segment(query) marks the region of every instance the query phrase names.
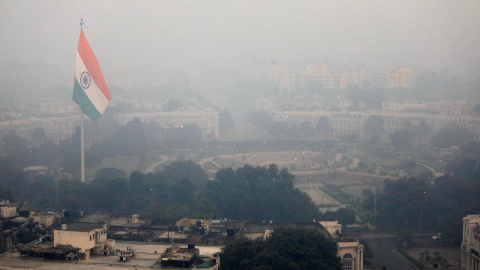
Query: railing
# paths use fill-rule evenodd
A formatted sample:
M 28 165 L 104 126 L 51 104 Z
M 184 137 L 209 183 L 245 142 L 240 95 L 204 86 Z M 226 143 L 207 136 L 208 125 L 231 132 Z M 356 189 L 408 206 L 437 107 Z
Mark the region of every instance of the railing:
M 400 253 L 407 261 L 408 263 L 416 269 L 420 270 L 424 269 L 424 266 L 414 258 L 411 256 L 406 252 L 402 249 L 398 248 L 396 248 L 396 251 Z

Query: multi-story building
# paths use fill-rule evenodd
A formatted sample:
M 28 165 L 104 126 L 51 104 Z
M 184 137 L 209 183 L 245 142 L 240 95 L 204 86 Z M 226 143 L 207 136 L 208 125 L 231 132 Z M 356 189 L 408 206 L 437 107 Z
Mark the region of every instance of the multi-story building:
M 13 131 L 20 137 L 26 140 L 32 145 L 37 146 L 43 143 L 38 141 L 42 139 L 34 135 L 34 130 L 41 127 L 45 133 L 43 138 L 46 141 L 51 140 L 53 143 L 58 144 L 63 140 L 72 136 L 75 131 L 75 127 L 80 125 L 80 116 L 65 116 L 67 117 L 31 118 L 10 120 L 0 122 L 0 138 L 2 138 L 10 132 Z
M 461 270 L 480 270 L 480 215 L 478 214 L 476 215 L 468 215 L 463 218 L 463 232 L 461 250 L 462 254 L 461 261 Z
M 307 65 L 304 70 L 298 74 L 298 85 L 299 89 L 306 87 L 309 83 L 314 82 L 319 82 L 325 89 L 334 90 L 338 91 L 346 89 L 348 82 L 348 78 L 347 74 L 338 72 L 333 73 L 329 72 L 327 65 L 320 66 L 316 65 Z
M 275 60 L 262 57 L 252 56 L 245 58 L 243 70 L 247 77 L 251 79 L 256 80 L 264 79 L 276 85 L 281 93 L 291 93 L 295 89 L 296 85 L 296 79 L 295 74 L 286 67 L 278 64 Z
M 303 122 L 309 122 L 315 127 L 321 117 L 327 117 L 329 125 L 329 132 L 328 137 L 337 137 L 343 135 L 349 135 L 356 134 L 360 136 L 365 136 L 365 122 L 370 115 L 377 115 L 382 117 L 384 121 L 383 127 L 387 135 L 394 132 L 396 130 L 404 128 L 407 121 L 416 126 L 422 120 L 426 121 L 428 125 L 432 128 L 433 134 L 439 131 L 447 125 L 452 122 L 459 126 L 470 130 L 474 136 L 473 141 L 480 141 L 480 117 L 476 117 L 471 115 L 448 115 L 442 114 L 438 115 L 426 113 L 398 112 L 392 111 L 373 110 L 367 111 L 283 111 L 278 110 L 269 112 L 272 117 L 275 121 L 288 122 L 299 124 Z
M 405 68 L 398 68 L 397 70 L 393 71 L 391 67 L 386 67 L 381 69 L 375 70 L 372 74 L 370 78 L 372 85 L 379 87 L 391 89 L 396 88 L 403 88 L 410 89 L 414 87 L 415 78 L 414 73 L 411 69 Z

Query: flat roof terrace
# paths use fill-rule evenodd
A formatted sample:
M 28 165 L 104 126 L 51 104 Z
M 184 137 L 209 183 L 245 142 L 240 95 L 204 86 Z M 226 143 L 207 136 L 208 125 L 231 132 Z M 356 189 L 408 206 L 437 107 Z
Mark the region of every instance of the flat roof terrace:
M 43 258 L 29 257 L 22 257 L 19 252 L 13 252 L 4 254 L 0 256 L 0 269 L 31 269 L 54 270 L 72 269 L 76 270 L 105 269 L 151 269 L 159 259 L 160 255 L 165 252 L 165 250 L 173 245 L 162 245 L 150 244 L 142 242 L 116 241 L 116 249 L 125 250 L 130 246 L 135 252 L 135 256 L 126 262 L 122 262 L 118 261 L 118 256 L 107 256 L 93 255 L 87 260 L 68 262 L 61 260 L 50 260 L 44 261 Z M 214 253 L 220 252 L 222 246 L 196 246 L 199 250 L 200 256 L 213 256 Z

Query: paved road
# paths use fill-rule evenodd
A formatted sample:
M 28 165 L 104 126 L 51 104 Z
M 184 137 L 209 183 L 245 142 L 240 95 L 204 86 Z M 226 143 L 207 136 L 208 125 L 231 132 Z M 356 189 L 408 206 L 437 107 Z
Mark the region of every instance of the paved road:
M 382 269 L 380 268 L 385 265 L 387 270 L 416 270 L 410 266 L 399 256 L 394 252 L 397 246 L 395 238 L 391 237 L 386 237 L 384 236 L 379 238 L 364 238 L 360 237 L 357 239 L 363 239 L 368 243 L 372 250 L 374 254 L 374 258 L 371 260 L 375 267 L 374 269 Z

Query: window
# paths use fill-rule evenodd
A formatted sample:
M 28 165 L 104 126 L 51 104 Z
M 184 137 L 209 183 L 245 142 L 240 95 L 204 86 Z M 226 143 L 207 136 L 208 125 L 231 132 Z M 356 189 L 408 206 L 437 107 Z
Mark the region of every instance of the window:
M 342 270 L 352 270 L 353 268 L 353 262 L 352 255 L 348 253 L 344 255 L 342 261 Z

